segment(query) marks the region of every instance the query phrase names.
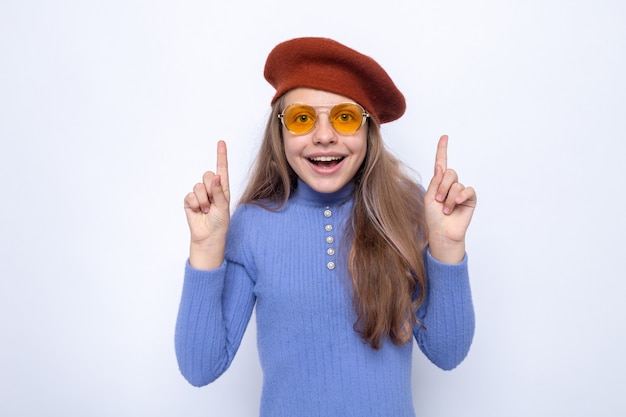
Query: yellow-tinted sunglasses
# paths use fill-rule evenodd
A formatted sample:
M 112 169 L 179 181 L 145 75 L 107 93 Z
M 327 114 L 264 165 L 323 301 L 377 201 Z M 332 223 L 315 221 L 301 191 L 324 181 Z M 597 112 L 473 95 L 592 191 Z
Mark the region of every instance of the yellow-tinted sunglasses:
M 355 103 L 340 103 L 332 107 L 328 113 L 330 123 L 336 132 L 343 135 L 349 135 L 358 131 L 370 115 L 359 105 Z M 300 103 L 295 103 L 288 106 L 278 116 L 287 130 L 295 135 L 303 135 L 310 132 L 315 127 L 319 114 L 325 112 L 319 112 L 312 106 Z

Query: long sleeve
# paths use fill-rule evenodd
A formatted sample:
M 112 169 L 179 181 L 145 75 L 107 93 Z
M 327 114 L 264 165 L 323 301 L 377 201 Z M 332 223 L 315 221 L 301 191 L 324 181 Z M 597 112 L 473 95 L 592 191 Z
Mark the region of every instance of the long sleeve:
M 475 318 L 470 288 L 467 255 L 461 263 L 453 265 L 444 264 L 435 260 L 427 249 L 425 256 L 425 265 L 428 278 L 426 300 L 417 313 L 419 319 L 423 326 L 416 326 L 414 334 L 420 348 L 425 355 L 437 366 L 445 370 L 451 370 L 460 364 L 468 354 L 473 338 L 475 327 Z
M 186 263 L 180 306 L 177 319 L 175 337 L 175 349 L 180 370 L 183 375 L 192 385 L 201 386 L 212 382 L 228 369 L 238 349 L 255 305 L 254 284 L 247 271 L 242 264 L 232 260 L 228 258 L 220 268 L 210 271 L 197 270 Z M 236 240 L 236 236 L 232 236 L 239 228 L 235 226 L 231 235 L 231 240 Z

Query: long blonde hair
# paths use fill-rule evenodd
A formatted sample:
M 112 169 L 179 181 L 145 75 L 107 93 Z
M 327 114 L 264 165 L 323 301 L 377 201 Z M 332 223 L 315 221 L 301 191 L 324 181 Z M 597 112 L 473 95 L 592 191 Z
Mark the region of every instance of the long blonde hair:
M 413 328 L 418 323 L 415 312 L 424 301 L 426 286 L 423 254 L 428 237 L 424 216 L 423 189 L 404 172 L 402 164 L 384 147 L 378 123 L 368 118 L 367 152 L 364 162 L 355 175 L 353 195 L 354 200 L 352 216 L 346 231 L 348 241 L 352 242 L 349 255 L 348 266 L 353 286 L 353 305 L 357 318 L 353 328 L 375 349 L 379 349 L 386 336 L 395 344 L 403 344 L 411 341 Z M 297 185 L 297 176 L 286 161 L 280 121 L 277 116 L 282 106 L 280 98 L 273 106 L 251 177 L 239 203 L 257 204 L 271 210 L 284 206 Z

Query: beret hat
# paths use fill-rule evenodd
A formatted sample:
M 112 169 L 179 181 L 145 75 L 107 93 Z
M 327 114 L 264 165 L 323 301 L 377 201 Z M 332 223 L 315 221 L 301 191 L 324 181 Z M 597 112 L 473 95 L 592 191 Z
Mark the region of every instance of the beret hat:
M 277 45 L 270 53 L 265 64 L 264 75 L 266 79 L 276 90 L 272 103 L 288 91 L 300 87 L 321 90 L 345 96 L 359 103 L 381 124 L 398 119 L 404 114 L 406 107 L 405 98 L 383 68 L 373 59 L 331 39 L 316 37 L 306 37 L 288 40 Z

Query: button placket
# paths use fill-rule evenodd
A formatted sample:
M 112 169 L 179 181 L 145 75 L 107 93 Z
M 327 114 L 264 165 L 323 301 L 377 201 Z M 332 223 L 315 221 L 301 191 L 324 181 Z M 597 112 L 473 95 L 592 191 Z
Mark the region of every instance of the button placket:
M 332 258 L 325 264 L 329 270 L 333 270 L 335 268 L 335 264 L 334 260 L 335 250 L 334 246 L 329 246 L 335 244 L 335 239 L 333 235 L 328 234 L 325 239 L 328 246 L 326 250 L 327 255 Z M 333 213 L 329 207 L 326 207 L 323 214 L 326 219 L 330 219 Z M 331 223 L 327 223 L 324 228 L 327 233 L 331 233 L 334 229 L 334 227 Z

